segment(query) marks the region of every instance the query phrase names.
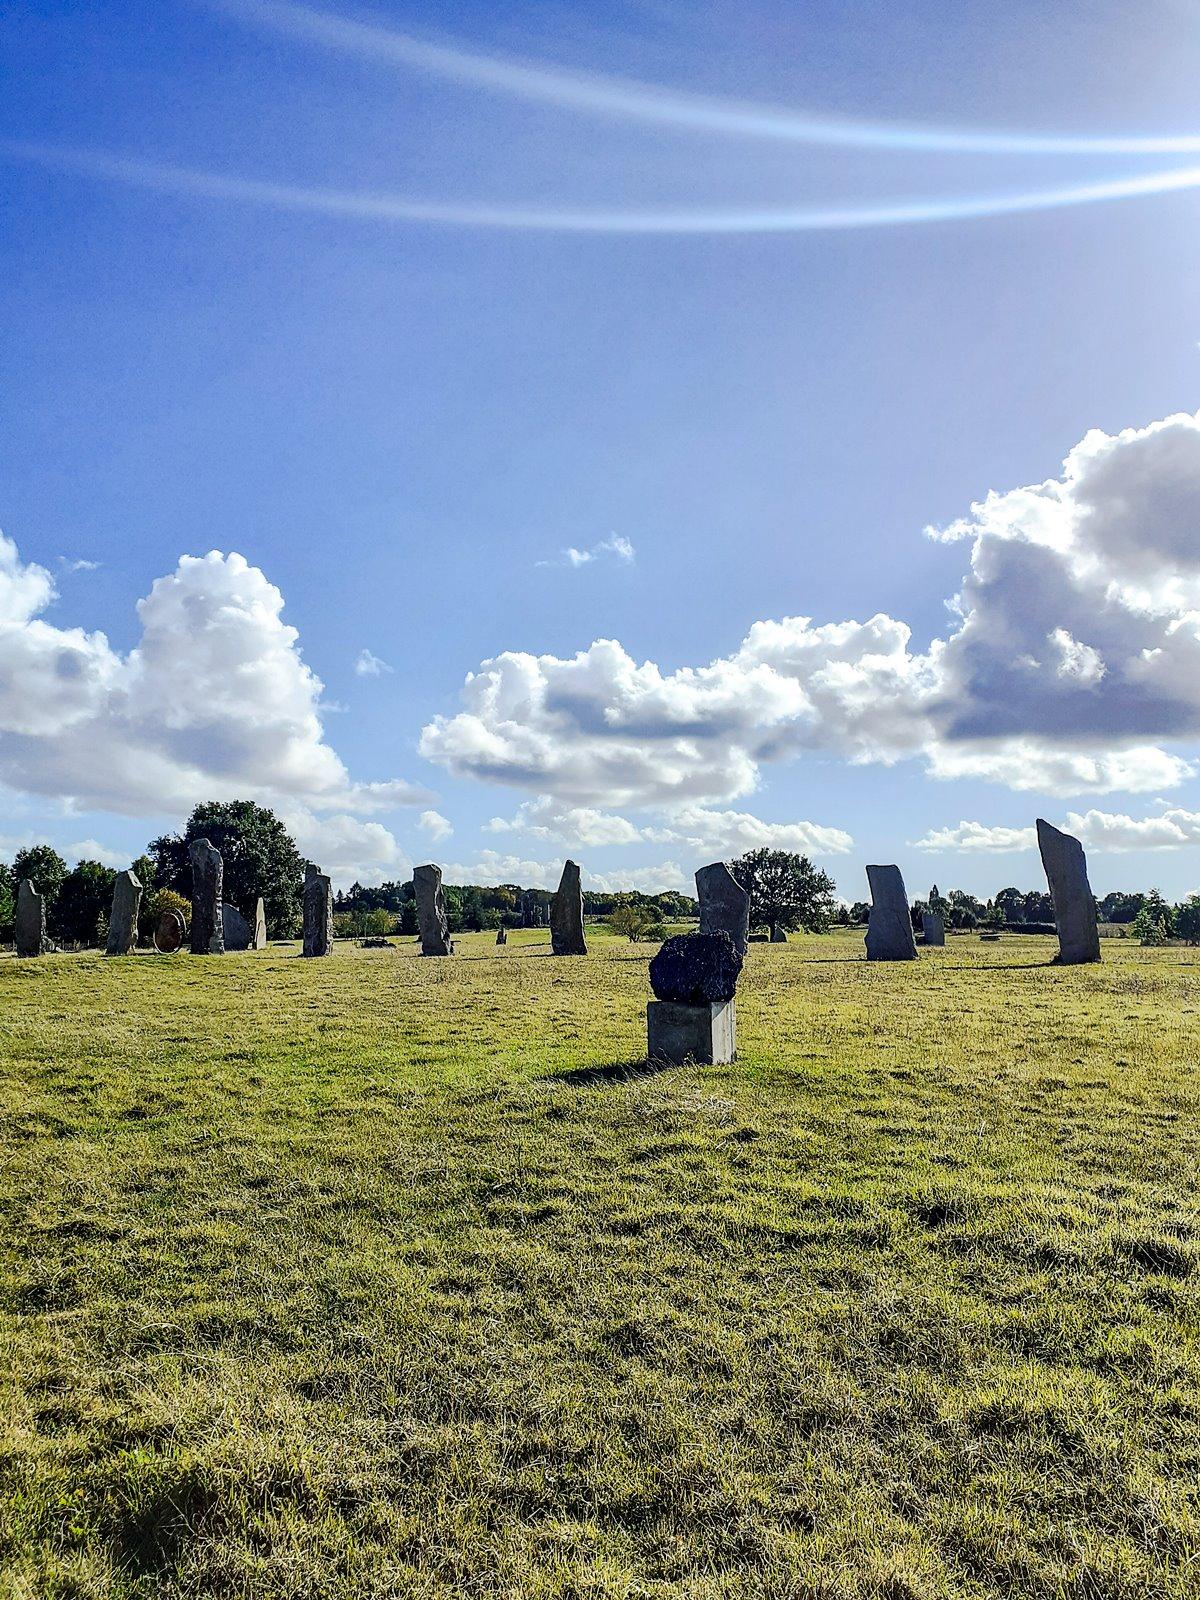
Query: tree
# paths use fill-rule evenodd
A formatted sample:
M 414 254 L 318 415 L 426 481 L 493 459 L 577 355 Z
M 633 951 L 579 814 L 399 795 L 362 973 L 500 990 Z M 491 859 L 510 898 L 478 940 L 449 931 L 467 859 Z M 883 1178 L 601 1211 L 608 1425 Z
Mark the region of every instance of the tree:
M 627 903 L 616 906 L 608 919 L 609 928 L 617 935 L 627 937 L 630 942 L 646 940 L 662 936 L 661 918 L 654 907 L 641 904 Z
M 12 869 L 5 864 L 0 863 L 0 937 L 7 939 L 12 937 L 15 909 L 16 885 Z
M 1173 919 L 1176 934 L 1190 945 L 1200 944 L 1200 895 L 1193 894 L 1175 908 Z
M 113 869 L 93 860 L 81 860 L 64 878 L 56 902 L 52 918 L 48 919 L 54 936 L 64 942 L 88 945 L 96 943 L 100 934 L 102 921 L 106 922 L 111 905 L 115 873 Z
M 1134 919 L 1132 926 L 1132 933 L 1143 946 L 1159 946 L 1167 943 L 1167 934 L 1161 922 L 1155 914 L 1149 904 L 1145 904 Z
M 835 883 L 828 874 L 813 867 L 807 857 L 790 852 L 762 848 L 749 852 L 730 864 L 731 873 L 750 896 L 750 920 L 752 925 L 767 924 L 773 937 L 777 929 L 821 931 L 828 927 L 835 910 Z
M 25 848 L 17 852 L 13 865 L 12 872 L 15 887 L 24 879 L 30 879 L 44 899 L 48 919 L 50 918 L 67 872 L 66 864 L 62 857 L 49 846 L 39 845 Z
M 224 858 L 224 898 L 252 918 L 256 899 L 263 898 L 269 936 L 273 938 L 291 938 L 300 926 L 304 862 L 282 822 L 268 809 L 249 801 L 203 802 L 193 812 L 182 835 L 164 836 L 150 843 L 157 883 L 190 897 L 192 886 L 188 847 L 193 840 L 206 837 Z

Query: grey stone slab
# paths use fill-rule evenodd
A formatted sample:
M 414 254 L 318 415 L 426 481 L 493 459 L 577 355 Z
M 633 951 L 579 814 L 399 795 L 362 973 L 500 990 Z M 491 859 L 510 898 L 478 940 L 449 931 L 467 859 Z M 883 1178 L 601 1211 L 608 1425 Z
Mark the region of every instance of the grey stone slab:
M 253 932 L 250 924 L 237 907 L 229 902 L 222 902 L 221 909 L 224 947 L 227 952 L 242 952 L 251 948 Z
M 142 896 L 142 885 L 132 869 L 118 872 L 115 880 L 106 941 L 106 956 L 130 954 L 136 946 L 137 926 Z
M 448 922 L 442 885 L 442 871 L 436 864 L 426 864 L 414 868 L 413 879 L 422 956 L 447 956 L 453 954 L 453 946 L 449 935 Z
M 735 1000 L 730 999 L 722 1002 L 699 1005 L 690 1005 L 672 1001 L 654 1000 L 647 1004 L 647 1047 L 649 1060 L 678 1066 L 690 1061 L 699 1064 L 724 1064 L 734 1061 L 736 1053 L 736 1029 Z
M 1053 903 L 1060 947 L 1057 961 L 1062 964 L 1080 964 L 1100 962 L 1101 954 L 1096 906 L 1088 878 L 1085 852 L 1080 841 L 1039 818 L 1036 824 L 1039 848 Z
M 311 863 L 306 866 L 302 905 L 303 917 L 303 932 L 302 955 L 306 957 L 323 957 L 331 955 L 333 950 L 333 901 L 331 879 Z
M 941 947 L 945 945 L 945 927 L 943 918 L 939 914 L 924 912 L 922 916 L 922 927 L 924 943 L 928 946 Z
M 266 949 L 268 942 L 268 938 L 264 902 L 261 896 L 256 899 L 252 948 L 257 950 Z
M 867 958 L 872 961 L 916 960 L 917 953 L 910 909 L 902 876 L 897 865 L 868 865 L 866 869 L 871 893 L 871 909 L 865 938 Z
M 23 879 L 19 882 L 14 921 L 15 949 L 18 956 L 24 958 L 34 958 L 48 952 L 51 947 L 46 931 L 46 912 L 44 898 L 37 890 L 33 880 Z
M 558 888 L 551 902 L 550 911 L 551 940 L 553 953 L 562 956 L 587 955 L 587 947 L 584 935 L 582 894 L 580 867 L 569 858 L 564 865 Z
M 223 919 L 221 913 L 223 882 L 223 861 L 220 854 L 206 837 L 191 841 L 189 849 L 193 888 L 190 933 L 190 951 L 198 955 L 224 953 Z
M 736 880 L 725 861 L 719 861 L 698 869 L 695 876 L 700 911 L 698 931 L 703 934 L 727 932 L 743 959 L 748 951 L 750 903 L 749 895 Z

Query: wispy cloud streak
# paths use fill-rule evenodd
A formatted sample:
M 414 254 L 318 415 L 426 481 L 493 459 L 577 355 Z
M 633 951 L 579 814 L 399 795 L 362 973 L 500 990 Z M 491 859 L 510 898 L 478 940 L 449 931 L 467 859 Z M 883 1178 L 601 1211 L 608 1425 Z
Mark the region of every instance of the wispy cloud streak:
M 201 0 L 207 4 L 260 27 L 355 56 L 422 71 L 447 79 L 531 100 L 623 119 L 676 126 L 701 132 L 845 147 L 975 154 L 1130 155 L 1200 153 L 1200 135 L 1072 135 L 913 125 L 834 117 L 782 107 L 693 95 L 619 77 L 597 75 L 481 54 L 455 46 L 436 44 L 400 31 L 283 0 Z
M 729 235 L 831 231 L 986 218 L 1184 191 L 1200 187 L 1200 167 L 1179 168 L 1123 179 L 1008 194 L 941 198 L 919 198 L 865 206 L 671 210 L 559 209 L 495 203 L 444 202 L 380 193 L 359 193 L 244 178 L 75 148 L 0 141 L 0 157 L 165 192 L 268 206 L 275 209 L 382 223 L 420 223 L 514 230 L 637 235 Z

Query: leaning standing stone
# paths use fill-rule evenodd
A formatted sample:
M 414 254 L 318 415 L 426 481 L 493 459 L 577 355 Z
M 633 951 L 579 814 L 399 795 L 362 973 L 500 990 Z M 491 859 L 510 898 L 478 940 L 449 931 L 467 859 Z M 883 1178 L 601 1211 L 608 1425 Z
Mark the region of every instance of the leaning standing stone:
M 224 947 L 227 952 L 240 952 L 248 950 L 251 946 L 253 933 L 249 923 L 236 906 L 228 902 L 222 902 L 221 909 Z
M 415 867 L 413 879 L 418 919 L 421 954 L 425 956 L 446 956 L 452 954 L 453 947 L 450 939 L 442 885 L 442 871 L 435 863 Z
M 266 948 L 268 941 L 264 902 L 261 896 L 256 900 L 252 948 L 257 950 Z
M 206 837 L 192 840 L 189 849 L 193 885 L 190 949 L 193 955 L 224 954 L 223 923 L 221 911 L 223 882 L 223 863 L 221 855 Z
M 739 954 L 744 958 L 748 952 L 750 901 L 749 895 L 735 879 L 727 864 L 722 861 L 702 867 L 695 875 L 699 905 L 699 932 L 703 934 L 725 932 L 729 934 Z
M 135 947 L 138 918 L 142 896 L 142 885 L 132 870 L 125 870 L 116 875 L 106 943 L 106 956 L 130 954 Z
M 44 897 L 38 893 L 33 880 L 23 879 L 19 883 L 15 917 L 15 949 L 18 957 L 37 957 L 48 951 L 50 946 L 46 933 L 46 915 Z
M 1039 848 L 1053 903 L 1060 947 L 1056 960 L 1062 964 L 1080 964 L 1101 961 L 1101 955 L 1096 908 L 1087 874 L 1086 858 L 1081 842 L 1074 837 L 1057 829 L 1042 819 L 1036 819 Z
M 583 905 L 579 866 L 569 858 L 565 863 L 558 888 L 551 902 L 550 919 L 552 950 L 555 955 L 587 955 L 587 947 L 584 936 Z
M 917 953 L 910 909 L 902 876 L 897 865 L 868 865 L 866 869 L 868 877 L 872 902 L 865 940 L 868 961 L 916 959 Z
M 313 863 L 306 866 L 303 896 L 303 939 L 302 954 L 306 957 L 331 956 L 333 948 L 333 903 L 330 877 L 321 873 Z

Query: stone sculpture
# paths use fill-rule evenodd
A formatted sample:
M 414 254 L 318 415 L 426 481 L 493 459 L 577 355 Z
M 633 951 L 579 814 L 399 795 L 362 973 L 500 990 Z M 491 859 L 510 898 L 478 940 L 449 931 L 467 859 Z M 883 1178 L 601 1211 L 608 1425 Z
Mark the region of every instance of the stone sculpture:
M 559 885 L 550 905 L 550 919 L 552 950 L 556 956 L 587 955 L 583 921 L 583 902 L 579 866 L 569 858 L 564 865 Z
M 252 945 L 253 931 L 249 923 L 236 906 L 228 902 L 222 902 L 221 909 L 224 948 L 228 952 L 240 952 L 248 950 Z
M 727 864 L 721 861 L 703 867 L 696 872 L 695 877 L 700 910 L 698 931 L 703 934 L 722 932 L 728 933 L 741 957 L 745 957 L 748 948 L 750 903 L 749 895 L 735 879 Z
M 943 916 L 925 911 L 922 915 L 922 924 L 923 940 L 926 946 L 941 947 L 945 946 L 945 928 Z
M 106 942 L 106 956 L 131 954 L 136 944 L 137 925 L 142 896 L 142 885 L 133 870 L 126 870 L 116 874 Z
M 868 865 L 866 869 L 871 893 L 871 907 L 865 940 L 868 961 L 916 959 L 917 953 L 910 909 L 902 876 L 896 865 Z
M 266 949 L 268 942 L 264 902 L 261 896 L 256 899 L 252 948 L 257 950 Z
M 656 998 L 647 1005 L 648 1056 L 652 1060 L 676 1065 L 688 1060 L 708 1065 L 733 1061 L 736 1050 L 735 990 L 743 959 L 730 934 L 723 930 L 714 933 L 681 935 L 667 939 L 650 963 L 650 979 Z
M 19 883 L 14 922 L 15 949 L 18 957 L 26 958 L 37 957 L 52 949 L 46 933 L 46 914 L 44 897 L 38 893 L 33 880 L 23 879 Z
M 1059 941 L 1059 951 L 1056 961 L 1061 964 L 1081 964 L 1101 961 L 1101 956 L 1096 907 L 1088 879 L 1085 853 L 1080 841 L 1039 818 L 1036 824 L 1039 848 L 1053 903 Z
M 223 923 L 221 912 L 223 881 L 223 862 L 220 854 L 206 837 L 192 840 L 189 849 L 193 885 L 190 936 L 190 950 L 193 955 L 224 954 Z
M 307 863 L 303 895 L 303 935 L 302 954 L 306 957 L 321 957 L 331 955 L 333 948 L 333 905 L 331 879 L 312 863 Z
M 442 888 L 442 875 L 440 867 L 431 863 L 414 868 L 413 878 L 422 956 L 447 956 L 453 953 L 453 946 L 449 936 L 448 922 Z
M 154 935 L 154 947 L 160 953 L 173 953 L 180 948 L 186 935 L 186 927 L 183 916 L 177 909 L 167 908 L 160 914 Z

